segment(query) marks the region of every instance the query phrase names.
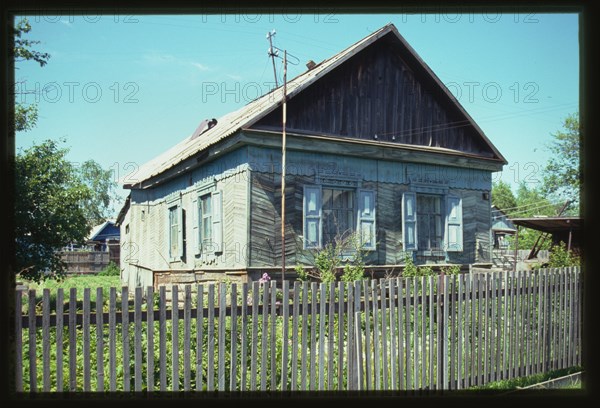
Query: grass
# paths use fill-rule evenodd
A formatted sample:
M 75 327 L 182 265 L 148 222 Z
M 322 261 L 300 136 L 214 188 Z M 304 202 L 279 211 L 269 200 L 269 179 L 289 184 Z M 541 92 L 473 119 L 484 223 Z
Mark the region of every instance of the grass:
M 525 377 L 521 377 L 508 380 L 504 380 L 493 382 L 480 386 L 472 387 L 471 390 L 514 390 L 561 377 L 581 371 L 582 367 L 570 367 L 572 368 L 550 371 L 545 373 L 537 374 Z M 581 383 L 579 383 L 579 387 L 564 387 L 567 388 L 581 388 Z
M 560 388 L 563 389 L 582 389 L 582 384 L 580 380 L 576 380 L 572 381 Z
M 26 281 L 24 282 L 29 288 L 41 291 L 46 288 L 54 291 L 59 288 L 63 288 L 65 291 L 73 287 L 77 288 L 78 290 L 82 290 L 87 287 L 92 288 L 100 287 L 105 288 L 116 287 L 120 287 L 121 285 L 119 276 L 97 276 L 93 275 L 91 276 L 70 276 L 60 281 L 51 279 L 38 283 Z
M 120 293 L 121 284 L 119 276 L 93 276 L 70 276 L 60 281 L 49 279 L 39 283 L 24 281 L 23 282 L 28 288 L 36 290 L 36 307 L 37 313 L 41 313 L 43 290 L 50 289 L 50 303 L 53 310 L 55 309 L 57 289 L 62 288 L 64 292 L 64 300 L 66 305 L 69 298 L 69 292 L 72 287 L 77 289 L 78 310 L 80 305 L 83 300 L 84 288 L 90 288 L 90 299 L 92 304 L 92 308 L 95 308 L 96 296 L 96 288 L 102 288 L 103 296 L 103 306 L 108 305 L 109 289 L 113 287 L 117 288 L 117 293 Z M 23 312 L 27 312 L 28 308 L 28 292 L 25 291 L 22 302 L 23 306 L 22 308 Z

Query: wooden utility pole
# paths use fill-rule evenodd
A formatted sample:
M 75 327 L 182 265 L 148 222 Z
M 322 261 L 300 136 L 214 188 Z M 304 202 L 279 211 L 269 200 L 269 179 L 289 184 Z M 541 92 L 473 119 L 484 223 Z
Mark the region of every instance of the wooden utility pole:
M 284 49 L 284 58 L 283 62 L 284 66 L 283 81 L 283 93 L 282 110 L 283 114 L 282 119 L 282 157 L 281 180 L 281 228 L 282 272 L 282 284 L 285 279 L 286 258 L 285 251 L 285 187 L 286 165 L 286 116 L 287 112 L 286 105 L 287 79 L 287 51 Z
M 274 29 L 273 31 L 268 33 L 267 35 L 268 41 L 269 39 L 270 47 L 268 53 L 272 60 L 273 69 L 275 82 L 275 88 L 279 87 L 278 86 L 278 85 L 275 62 L 275 58 L 277 54 L 273 48 L 272 42 L 272 38 L 276 33 Z

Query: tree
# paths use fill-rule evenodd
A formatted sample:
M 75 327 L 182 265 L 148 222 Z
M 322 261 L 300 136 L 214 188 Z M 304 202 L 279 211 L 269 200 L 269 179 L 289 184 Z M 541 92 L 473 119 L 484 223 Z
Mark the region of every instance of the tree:
M 492 203 L 500 209 L 510 218 L 523 218 L 541 215 L 544 216 L 556 216 L 560 210 L 561 204 L 554 203 L 548 199 L 540 187 L 533 188 L 529 187 L 526 182 L 521 182 L 517 189 L 516 196 L 509 185 L 502 181 L 493 184 L 492 191 Z M 539 231 L 528 229 L 521 229 L 519 236 L 519 249 L 531 249 L 540 235 Z M 514 237 L 509 237 L 508 241 L 511 248 L 514 248 Z M 546 240 L 541 249 L 549 249 L 550 242 Z
M 560 210 L 561 205 L 553 202 L 548 199 L 540 187 L 534 188 L 529 188 L 525 182 L 521 182 L 517 190 L 516 201 L 517 199 L 517 208 L 509 211 L 509 215 L 514 218 L 521 218 L 537 216 L 556 216 Z M 519 249 L 531 249 L 540 236 L 540 232 L 536 230 L 525 228 L 521 228 L 519 235 Z M 540 249 L 549 249 L 551 244 L 550 240 L 546 240 Z
M 58 251 L 68 243 L 82 243 L 90 230 L 82 203 L 92 197 L 92 191 L 80 179 L 72 164 L 65 159 L 68 149 L 59 147 L 58 143 L 49 139 L 42 144 L 33 146 L 17 154 L 15 161 L 15 206 L 16 270 L 22 277 L 38 281 L 50 277 L 61 277 L 66 269 Z
M 491 195 L 492 203 L 494 205 L 499 209 L 505 212 L 513 209 L 517 206 L 517 202 L 509 184 L 501 180 L 493 183 Z
M 583 177 L 580 166 L 580 136 L 579 116 L 577 112 L 566 117 L 563 125 L 563 129 L 553 134 L 553 140 L 549 147 L 553 155 L 548 162 L 544 170 L 544 193 L 549 195 L 559 201 L 566 202 L 564 201 L 569 200 L 568 214 L 578 214 L 580 209 L 580 191 L 583 187 Z
M 93 160 L 86 160 L 78 169 L 78 174 L 80 179 L 89 189 L 91 193 L 90 197 L 84 200 L 82 204 L 85 216 L 89 227 L 101 224 L 109 218 L 113 210 L 111 203 L 119 200 L 116 193 L 116 183 L 112 178 L 112 174 L 110 170 L 104 170 L 98 163 Z
M 13 29 L 15 40 L 14 44 L 13 55 L 15 62 L 32 61 L 36 62 L 42 67 L 46 64 L 51 55 L 34 50 L 31 48 L 41 42 L 24 38 L 24 35 L 31 31 L 31 27 L 27 18 L 22 18 Z M 37 104 L 26 104 L 15 101 L 15 131 L 27 131 L 35 127 L 38 116 Z M 17 87 L 15 83 L 15 95 L 26 93 L 22 91 L 16 91 Z

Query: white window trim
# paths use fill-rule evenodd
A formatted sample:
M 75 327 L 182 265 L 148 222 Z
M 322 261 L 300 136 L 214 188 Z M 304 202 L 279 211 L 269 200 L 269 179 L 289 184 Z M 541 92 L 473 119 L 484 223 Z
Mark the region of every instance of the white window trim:
M 211 179 L 211 182 L 202 184 L 195 189 L 192 201 L 193 209 L 192 231 L 193 239 L 194 255 L 202 259 L 206 260 L 215 254 L 222 253 L 223 249 L 223 235 L 222 231 L 223 219 L 222 203 L 223 197 L 222 190 L 217 190 L 215 181 Z M 201 198 L 210 194 L 211 196 L 212 240 L 212 247 L 204 251 L 203 244 L 200 239 L 200 215 L 199 206 Z
M 167 250 L 167 254 L 170 262 L 176 262 L 182 259 L 184 253 L 183 224 L 183 211 L 181 199 L 181 195 L 177 195 L 166 200 L 166 205 L 167 209 L 166 214 Z M 178 254 L 171 254 L 171 242 L 172 238 L 171 231 L 170 212 L 174 207 L 178 213 L 178 230 L 177 234 L 178 244 Z
M 362 238 L 361 224 L 363 220 L 370 223 L 372 232 L 370 244 L 363 244 L 363 250 L 368 251 L 377 251 L 377 218 L 376 211 L 377 205 L 376 190 L 372 190 L 359 188 L 358 183 L 354 186 L 331 184 L 308 184 L 303 186 L 303 200 L 302 211 L 303 233 L 303 249 L 323 249 L 323 213 L 322 190 L 324 188 L 342 189 L 352 191 L 354 195 L 353 202 L 355 212 L 353 232 L 358 232 Z M 317 245 L 309 245 L 307 237 L 307 190 L 314 189 L 318 190 L 318 215 L 312 215 L 308 217 L 312 219 L 318 219 Z M 361 212 L 362 204 L 359 199 L 363 193 L 371 194 L 372 200 L 372 215 L 367 217 L 362 217 Z M 351 254 L 342 254 L 347 258 L 354 256 Z
M 421 194 L 440 195 L 441 203 L 443 207 L 442 217 L 444 218 L 444 227 L 442 239 L 442 247 L 440 253 L 457 252 L 464 252 L 464 239 L 463 235 L 464 227 L 464 223 L 462 205 L 462 198 L 458 195 L 447 192 L 424 191 L 420 189 L 412 189 L 402 193 L 402 218 L 403 248 L 405 252 L 416 252 L 421 255 L 433 255 L 439 252 L 434 250 L 419 250 L 418 243 L 419 238 L 417 224 L 418 226 L 417 213 L 417 195 Z M 414 247 L 407 247 L 407 222 L 414 223 Z M 452 246 L 448 245 L 449 235 L 449 229 L 453 226 L 458 226 L 457 235 L 459 242 L 456 246 Z M 408 221 L 405 206 L 408 199 L 414 200 L 414 220 L 410 216 Z M 450 211 L 449 206 L 452 201 L 457 202 L 457 215 L 456 219 L 450 219 Z

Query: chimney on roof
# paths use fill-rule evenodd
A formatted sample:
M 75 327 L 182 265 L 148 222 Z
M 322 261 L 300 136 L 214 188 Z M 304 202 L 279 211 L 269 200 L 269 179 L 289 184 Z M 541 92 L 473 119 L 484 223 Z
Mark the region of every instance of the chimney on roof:
M 306 65 L 308 69 L 308 70 L 312 70 L 316 65 L 316 64 L 313 60 L 309 60 L 306 64 Z
M 201 122 L 197 129 L 195 130 L 190 139 L 194 139 L 198 137 L 198 136 L 212 128 L 217 124 L 217 120 L 214 118 L 210 119 L 212 120 L 206 119 Z

